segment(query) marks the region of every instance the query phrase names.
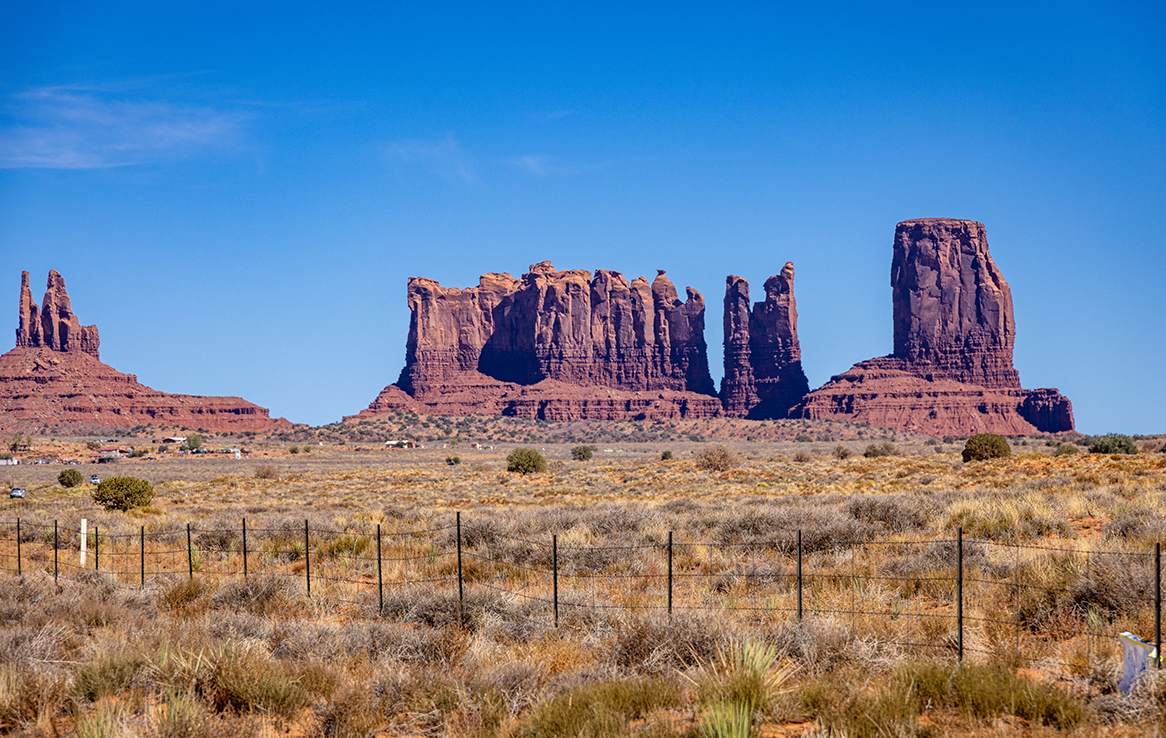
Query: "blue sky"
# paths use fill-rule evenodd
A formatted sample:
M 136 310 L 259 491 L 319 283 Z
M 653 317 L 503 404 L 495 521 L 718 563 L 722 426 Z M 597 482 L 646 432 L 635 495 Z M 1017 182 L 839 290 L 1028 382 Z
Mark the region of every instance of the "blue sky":
M 757 297 L 764 279 L 794 261 L 804 364 L 812 386 L 892 347 L 889 272 L 894 224 L 915 217 L 959 217 L 985 222 L 993 255 L 1012 287 L 1018 330 L 1015 360 L 1025 387 L 1056 386 L 1070 397 L 1082 432 L 1166 433 L 1166 247 L 1166 11 L 1152 3 L 981 4 L 953 10 L 938 3 L 779 5 L 471 4 L 319 5 L 18 3 L 0 0 L 0 285 L 7 284 L 14 330 L 20 270 L 30 270 L 38 302 L 50 267 L 63 273 L 80 318 L 101 328 L 103 361 L 161 391 L 242 396 L 294 421 L 321 424 L 360 411 L 401 371 L 407 327 L 406 278 L 420 274 L 462 288 L 490 270 L 517 274 L 544 258 L 561 268 L 615 268 L 630 278 L 664 269 L 681 290 L 689 284 L 705 295 L 712 374 L 720 378 L 724 275 L 747 277 Z

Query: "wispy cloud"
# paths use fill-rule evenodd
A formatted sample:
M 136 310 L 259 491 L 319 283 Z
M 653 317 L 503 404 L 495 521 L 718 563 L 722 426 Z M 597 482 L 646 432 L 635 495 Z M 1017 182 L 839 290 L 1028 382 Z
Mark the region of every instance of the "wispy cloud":
M 437 142 L 414 139 L 405 139 L 394 142 L 386 147 L 386 154 L 391 161 L 421 165 L 444 177 L 461 180 L 468 183 L 477 183 L 474 160 L 461 147 L 454 139 L 452 135 L 448 135 L 444 141 Z
M 5 114 L 0 120 L 0 168 L 92 169 L 140 164 L 160 159 L 185 156 L 197 150 L 230 146 L 239 140 L 245 115 L 206 107 L 178 104 L 165 101 L 117 98 L 107 90 L 70 87 L 46 87 L 12 96 L 7 102 Z
M 610 166 L 611 162 L 591 163 L 561 163 L 548 156 L 540 154 L 527 154 L 505 160 L 508 164 L 527 174 L 538 177 L 555 176 L 570 176 L 604 169 Z

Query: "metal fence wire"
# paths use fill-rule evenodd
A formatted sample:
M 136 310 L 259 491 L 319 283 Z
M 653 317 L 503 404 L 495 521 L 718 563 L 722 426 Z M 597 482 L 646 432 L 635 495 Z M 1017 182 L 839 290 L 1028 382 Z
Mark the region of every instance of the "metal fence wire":
M 748 623 L 829 619 L 858 629 L 859 621 L 884 644 L 963 659 L 968 652 L 1062 668 L 1118 642 L 1118 624 L 1149 629 L 1144 610 L 1152 614 L 1153 644 L 1161 651 L 1161 546 L 1156 542 L 1152 552 L 1105 551 L 964 539 L 961 528 L 954 539 L 830 541 L 805 547 L 801 530 L 777 532 L 761 543 L 681 540 L 671 531 L 657 543 L 586 545 L 562 542 L 556 533 L 540 541 L 465 523 L 457 512 L 453 525 L 413 530 L 339 530 L 301 526 L 252 527 L 242 518 L 239 527 L 203 529 L 191 524 L 171 530 L 114 534 L 92 527 L 71 528 L 54 521 L 0 521 L 0 572 L 17 576 L 49 572 L 57 580 L 88 570 L 109 573 L 121 587 L 164 586 L 182 577 L 242 580 L 258 575 L 302 581 L 304 597 L 326 596 L 327 603 L 385 611 L 385 593 L 415 587 L 444 590 L 456 601 L 458 622 L 465 623 L 475 589 L 524 603 L 531 617 L 544 617 L 556 627 L 582 627 L 601 613 L 717 612 Z M 1072 643 L 1077 655 L 1051 657 L 1051 647 Z M 721 564 L 710 567 L 706 552 L 718 551 Z

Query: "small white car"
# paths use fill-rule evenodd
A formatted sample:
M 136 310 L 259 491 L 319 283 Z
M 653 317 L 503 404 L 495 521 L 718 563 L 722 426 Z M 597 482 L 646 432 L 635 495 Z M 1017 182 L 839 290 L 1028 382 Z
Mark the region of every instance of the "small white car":
M 90 484 L 99 484 L 101 480 L 100 479 L 97 475 L 91 475 L 90 480 Z
M 26 496 L 26 492 L 24 488 L 19 487 L 15 487 L 11 489 L 9 497 L 12 499 L 24 499 Z

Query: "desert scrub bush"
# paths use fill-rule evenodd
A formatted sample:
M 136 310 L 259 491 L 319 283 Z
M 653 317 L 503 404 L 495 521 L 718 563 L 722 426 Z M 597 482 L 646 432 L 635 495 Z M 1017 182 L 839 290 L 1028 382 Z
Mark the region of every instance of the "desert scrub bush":
M 445 463 L 450 466 L 459 465 L 461 464 L 461 459 L 457 456 L 451 456 L 445 458 Z
M 909 663 L 897 669 L 893 678 L 895 683 L 908 691 L 918 712 L 930 705 L 952 707 L 980 719 L 1004 715 L 1011 715 L 1064 730 L 1071 730 L 1088 721 L 1089 713 L 1085 706 L 1067 693 L 1051 685 L 1030 681 L 996 666 L 968 664 L 954 668 L 936 663 Z
M 547 465 L 546 459 L 536 450 L 531 448 L 515 448 L 507 457 L 507 471 L 521 474 L 538 473 L 546 471 Z
M 512 735 L 522 738 L 566 738 L 570 736 L 620 736 L 629 734 L 628 721 L 642 719 L 654 711 L 679 705 L 683 694 L 678 684 L 673 680 L 659 676 L 618 681 L 606 681 L 575 688 L 535 705 L 530 714 Z
M 362 556 L 372 548 L 373 539 L 368 536 L 361 536 L 350 534 L 343 534 L 327 542 L 319 544 L 317 551 L 321 557 L 335 559 L 347 556 L 351 557 Z
M 661 457 L 660 457 L 662 461 L 669 461 L 673 459 L 673 452 L 670 450 L 666 450 L 661 453 Z
M 77 695 L 90 701 L 95 701 L 115 695 L 130 686 L 135 676 L 146 664 L 145 658 L 139 654 L 116 651 L 105 653 L 92 660 L 82 664 L 75 678 L 74 689 Z
M 30 735 L 49 734 L 50 719 L 55 716 L 67 697 L 67 681 L 65 677 L 33 669 L 28 665 L 18 665 L 14 663 L 0 663 L 0 733 L 7 735 L 20 733 L 17 728 L 24 726 L 39 726 L 43 731 L 24 733 Z
M 740 465 L 740 458 L 730 447 L 724 444 L 713 444 L 700 449 L 694 456 L 696 468 L 706 471 L 728 471 Z
M 81 484 L 83 480 L 81 473 L 75 469 L 66 469 L 59 474 L 57 480 L 62 487 L 68 488 L 72 488 Z
M 594 455 L 595 447 L 588 445 L 582 445 L 571 448 L 571 453 L 572 459 L 578 461 L 586 461 L 591 459 Z
M 1006 439 L 999 435 L 988 433 L 982 433 L 971 436 L 968 440 L 962 452 L 962 457 L 964 462 L 978 461 L 996 458 L 1003 458 L 1011 456 L 1011 449 Z
M 812 460 L 812 456 L 807 452 L 803 451 L 799 451 L 794 453 L 793 457 L 793 461 L 799 463 L 806 463 Z
M 1057 446 L 1053 454 L 1055 458 L 1079 453 L 1079 451 L 1075 445 L 1063 444 Z
M 279 474 L 276 468 L 270 465 L 263 465 L 258 467 L 257 467 L 254 473 L 254 477 L 258 479 L 271 480 L 279 480 Z
M 209 593 L 212 589 L 202 577 L 197 578 L 181 579 L 165 589 L 159 598 L 159 605 L 165 609 L 174 610 L 179 610 L 193 603 L 203 596 Z
M 297 710 L 307 705 L 308 701 L 306 694 L 282 665 L 254 651 L 226 652 L 216 665 L 209 684 L 213 703 L 219 711 L 231 709 L 241 712 L 254 711 L 265 711 L 289 721 Z
M 298 446 L 293 446 L 289 448 L 289 453 L 294 454 L 299 454 L 300 450 Z
M 832 452 L 833 456 L 839 460 L 845 460 L 853 455 L 853 451 L 848 447 L 841 445 L 836 445 Z
M 1110 433 L 1093 439 L 1089 445 L 1089 452 L 1096 454 L 1138 454 L 1138 448 L 1132 439 L 1126 435 Z
M 211 601 L 216 608 L 232 611 L 244 611 L 260 616 L 291 612 L 294 601 L 299 595 L 298 583 L 277 575 L 254 575 L 244 581 L 227 583 L 212 596 Z
M 868 445 L 863 454 L 867 458 L 874 458 L 894 456 L 900 455 L 900 451 L 896 445 L 888 440 L 881 443 Z
M 1067 531 L 1065 520 L 1046 501 L 1036 494 L 1029 494 L 1018 497 L 1001 497 L 989 499 L 971 499 L 959 500 L 950 506 L 944 528 L 951 531 L 962 527 L 966 537 L 989 539 L 1020 539 Z
M 94 502 L 107 510 L 119 510 L 126 511 L 136 507 L 145 507 L 153 500 L 154 492 L 152 485 L 147 480 L 131 477 L 113 477 L 101 481 L 93 491 L 92 496 Z

